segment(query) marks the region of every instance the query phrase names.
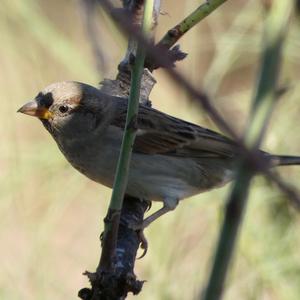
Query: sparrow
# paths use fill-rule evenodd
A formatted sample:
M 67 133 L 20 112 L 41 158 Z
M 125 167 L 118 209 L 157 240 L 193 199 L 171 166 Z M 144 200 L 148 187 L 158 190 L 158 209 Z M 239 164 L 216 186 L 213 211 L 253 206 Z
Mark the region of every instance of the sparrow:
M 140 104 L 137 119 L 136 137 L 132 151 L 126 194 L 136 198 L 163 202 L 163 207 L 155 212 L 145 219 L 142 225 L 142 230 L 159 217 L 175 208 L 180 200 L 224 185 L 234 179 L 236 166 L 240 154 L 238 145 L 231 139 L 213 131 L 174 117 L 147 106 Z M 53 137 L 64 156 L 73 167 L 92 180 L 108 187 L 112 188 L 125 125 L 128 99 L 108 95 L 96 88 L 83 83 L 71 81 L 66 81 L 49 85 L 36 96 L 34 100 L 27 103 L 17 111 L 38 118 Z M 271 167 L 282 165 L 293 165 L 300 164 L 300 157 L 272 155 L 260 150 L 261 155 Z

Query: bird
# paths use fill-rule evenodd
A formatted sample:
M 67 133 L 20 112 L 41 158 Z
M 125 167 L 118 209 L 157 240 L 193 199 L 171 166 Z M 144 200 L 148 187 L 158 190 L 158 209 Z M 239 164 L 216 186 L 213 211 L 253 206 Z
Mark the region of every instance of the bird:
M 235 141 L 217 132 L 185 121 L 167 114 L 148 106 L 140 104 L 136 121 L 136 136 L 132 151 L 126 194 L 133 197 L 150 201 L 161 201 L 164 205 L 145 219 L 142 224 L 137 225 L 136 228 L 143 229 L 164 214 L 175 209 L 177 205 L 182 199 L 223 186 L 234 179 L 236 166 L 240 156 L 239 146 Z M 73 81 L 65 81 L 51 84 L 45 88 L 31 101 L 23 106 L 17 111 L 38 118 L 54 139 L 63 155 L 72 166 L 90 179 L 108 187 L 112 189 L 125 126 L 127 109 L 128 99 L 109 95 L 90 85 Z M 260 150 L 260 154 L 270 167 L 285 165 L 300 165 L 300 156 L 287 156 L 273 155 Z

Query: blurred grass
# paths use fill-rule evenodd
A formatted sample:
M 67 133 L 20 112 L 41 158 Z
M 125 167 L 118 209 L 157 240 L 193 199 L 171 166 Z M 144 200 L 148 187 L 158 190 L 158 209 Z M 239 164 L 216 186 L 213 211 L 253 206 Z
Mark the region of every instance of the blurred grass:
M 1 135 L 0 155 L 0 235 L 2 266 L 0 273 L 0 299 L 76 299 L 76 291 L 88 283 L 81 273 L 86 269 L 93 270 L 98 262 L 99 248 L 98 237 L 101 230 L 110 191 L 88 180 L 68 166 L 53 141 L 38 121 L 14 113 L 24 102 L 36 95 L 39 90 L 51 82 L 62 80 L 77 80 L 96 85 L 104 76 L 113 77 L 118 63 L 123 54 L 127 44 L 104 15 L 99 15 L 99 25 L 104 33 L 102 44 L 108 51 L 109 74 L 97 74 L 90 46 L 80 18 L 79 7 L 75 1 L 2 0 L 0 8 L 0 93 Z M 258 1 L 251 0 L 228 2 L 180 40 L 181 48 L 190 55 L 177 66 L 195 85 L 207 88 L 219 110 L 234 127 L 242 131 L 248 110 L 257 69 L 263 12 Z M 300 218 L 281 193 L 263 178 L 257 177 L 253 188 L 233 269 L 228 282 L 225 299 L 299 299 L 300 291 Z M 140 299 L 193 299 L 206 278 L 213 245 L 221 218 L 221 210 L 228 187 L 182 201 L 177 210 L 153 224 L 146 232 L 150 245 L 148 256 L 137 262 L 137 273 L 140 279 L 147 279 Z M 299 23 L 294 23 L 287 39 L 281 82 L 290 85 L 292 89 L 279 101 L 263 149 L 276 153 L 300 154 L 299 127 L 300 58 Z M 204 112 L 200 112 L 192 106 L 185 92 L 171 82 L 163 71 L 154 73 L 158 82 L 152 95 L 153 105 L 166 112 L 211 128 L 215 127 Z M 181 1 L 174 7 L 171 0 L 164 0 L 162 9 L 169 14 L 160 17 L 157 36 L 161 37 L 165 31 L 180 20 L 198 5 L 199 1 Z M 300 179 L 300 170 L 297 166 L 278 169 L 284 179 L 296 186 Z

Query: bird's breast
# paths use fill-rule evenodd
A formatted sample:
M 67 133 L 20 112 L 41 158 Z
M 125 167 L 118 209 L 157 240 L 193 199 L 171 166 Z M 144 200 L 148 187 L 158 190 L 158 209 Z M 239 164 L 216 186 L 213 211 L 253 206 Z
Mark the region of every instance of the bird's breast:
M 122 140 L 122 130 L 114 130 L 110 129 L 98 135 L 91 135 L 79 140 L 69 140 L 57 141 L 58 146 L 73 167 L 92 180 L 107 186 L 112 187 L 119 154 Z

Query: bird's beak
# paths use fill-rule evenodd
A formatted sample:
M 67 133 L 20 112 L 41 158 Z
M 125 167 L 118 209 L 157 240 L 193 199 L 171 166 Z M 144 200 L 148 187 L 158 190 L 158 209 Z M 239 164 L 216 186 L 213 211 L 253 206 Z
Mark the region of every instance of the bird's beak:
M 46 107 L 42 106 L 41 106 L 35 101 L 30 101 L 21 107 L 17 112 L 20 112 L 28 115 L 37 117 L 41 119 L 45 119 L 47 120 L 51 118 L 52 114 Z

